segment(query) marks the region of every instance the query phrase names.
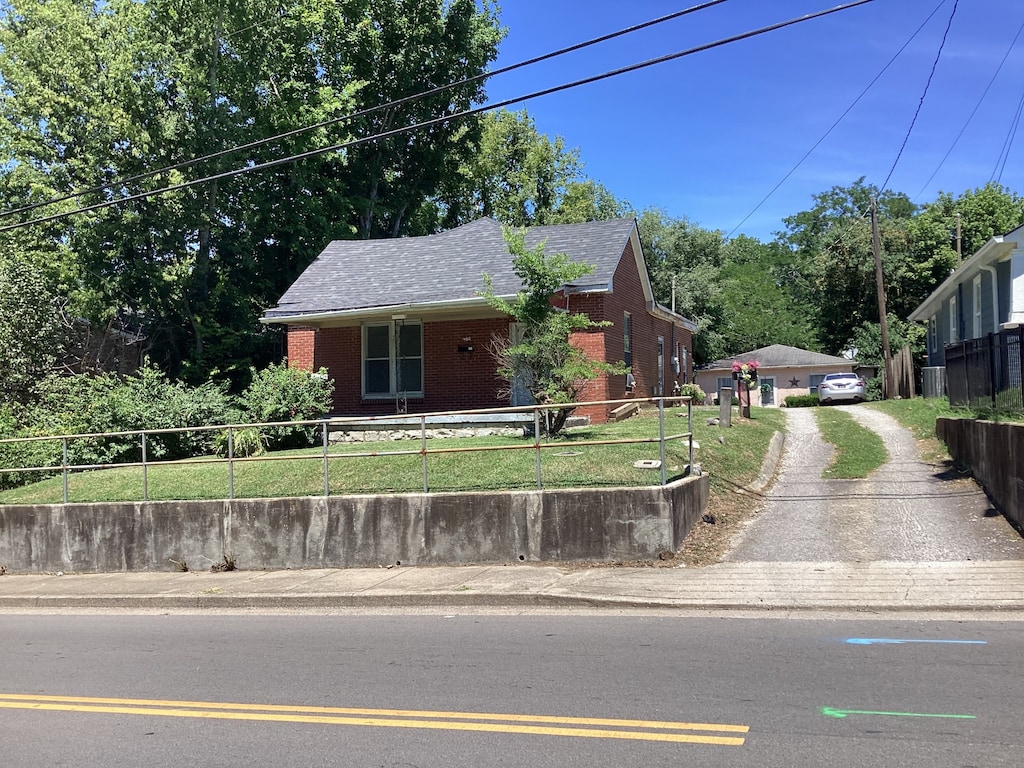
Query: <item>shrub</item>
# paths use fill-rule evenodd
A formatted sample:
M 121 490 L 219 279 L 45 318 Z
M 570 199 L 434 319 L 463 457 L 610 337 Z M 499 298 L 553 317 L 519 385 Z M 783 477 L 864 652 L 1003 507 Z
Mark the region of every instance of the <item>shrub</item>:
M 298 421 L 316 419 L 328 412 L 332 404 L 334 381 L 328 378 L 326 370 L 322 368 L 317 373 L 295 368 L 288 368 L 285 362 L 279 365 L 272 364 L 261 371 L 253 371 L 252 382 L 240 397 L 245 419 L 254 422 Z M 311 427 L 269 428 L 263 430 L 272 448 L 301 447 L 312 445 L 316 430 Z
M 259 456 L 264 454 L 269 443 L 268 439 L 259 428 L 252 427 L 233 431 L 231 437 L 232 457 L 240 457 Z M 218 432 L 214 440 L 214 449 L 217 454 L 224 457 L 228 456 L 228 447 L 229 443 L 228 430 Z
M 805 395 L 790 395 L 785 398 L 785 406 L 790 408 L 807 407 L 814 407 L 820 404 L 819 399 L 817 394 L 809 394 Z
M 703 404 L 706 398 L 706 394 L 696 383 L 688 383 L 690 384 L 685 384 L 680 387 L 680 396 L 692 398 L 693 404 Z
M 17 410 L 7 406 L 0 415 L 0 436 L 7 438 L 50 435 L 125 432 L 223 424 L 235 420 L 237 414 L 223 386 L 210 382 L 196 388 L 170 381 L 156 368 L 146 365 L 133 376 L 121 378 L 113 374 L 61 376 L 48 376 L 36 384 L 32 403 Z M 141 461 L 143 444 L 138 434 L 68 439 L 68 459 L 70 464 L 107 464 Z M 147 459 L 162 460 L 185 458 L 210 453 L 215 435 L 210 431 L 147 435 L 146 448 Z M 62 462 L 62 446 L 59 440 L 0 445 L 0 459 L 4 466 L 56 466 Z M 8 473 L 0 477 L 0 487 L 13 487 L 41 479 L 54 473 Z

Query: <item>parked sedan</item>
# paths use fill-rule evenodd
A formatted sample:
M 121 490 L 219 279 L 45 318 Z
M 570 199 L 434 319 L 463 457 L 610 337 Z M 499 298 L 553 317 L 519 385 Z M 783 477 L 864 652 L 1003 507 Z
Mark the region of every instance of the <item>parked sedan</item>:
M 843 401 L 860 402 L 866 400 L 866 389 L 865 380 L 853 373 L 828 373 L 818 387 L 819 402 L 824 403 Z

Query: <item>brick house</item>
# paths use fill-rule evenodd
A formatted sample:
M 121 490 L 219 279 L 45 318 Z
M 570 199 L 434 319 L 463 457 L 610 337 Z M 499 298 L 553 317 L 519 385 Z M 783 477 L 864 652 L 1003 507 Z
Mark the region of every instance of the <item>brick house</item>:
M 286 324 L 288 365 L 314 370 L 324 367 L 335 381 L 333 412 L 338 415 L 382 415 L 509 406 L 497 393 L 508 386 L 496 375 L 496 363 L 489 349 L 492 338 L 516 333 L 515 325 L 482 298 L 485 274 L 491 277 L 494 294 L 511 298 L 523 287 L 515 273 L 500 223 L 484 218 L 442 233 L 422 237 L 332 241 L 264 316 L 262 322 Z M 559 291 L 553 302 L 559 307 L 611 324 L 573 335 L 572 341 L 595 359 L 631 365 L 631 376 L 603 376 L 587 384 L 586 401 L 670 394 L 675 382 L 691 381 L 693 322 L 655 302 L 634 218 L 531 228 L 526 234 L 527 247 L 545 243 L 545 253 L 566 253 L 570 259 L 594 266 L 594 271 Z M 610 407 L 596 407 L 576 412 L 598 423 L 606 420 Z M 522 395 L 513 393 L 513 405 L 529 404 Z

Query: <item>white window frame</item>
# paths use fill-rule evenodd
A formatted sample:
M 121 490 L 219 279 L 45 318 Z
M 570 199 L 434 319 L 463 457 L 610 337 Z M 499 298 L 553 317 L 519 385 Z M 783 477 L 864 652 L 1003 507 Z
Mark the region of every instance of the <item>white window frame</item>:
M 949 307 L 949 343 L 954 343 L 959 341 L 957 310 L 957 299 L 956 295 L 950 296 Z
M 420 358 L 408 357 L 402 359 L 402 366 L 414 364 L 417 359 L 420 369 L 421 390 L 397 392 L 397 363 L 396 330 L 398 325 L 393 321 L 389 322 L 366 323 L 362 326 L 361 333 L 360 367 L 361 377 L 361 390 L 362 398 L 367 400 L 392 399 L 400 395 L 410 398 L 421 398 L 425 395 L 422 389 L 424 378 L 424 363 L 423 326 L 420 322 L 402 321 L 401 326 L 407 328 L 413 326 L 418 327 L 420 336 Z M 388 351 L 389 391 L 385 393 L 376 392 L 372 393 L 367 393 L 366 373 L 367 353 L 367 328 L 388 327 Z
M 938 352 L 937 320 L 937 316 L 933 315 L 929 319 L 928 334 L 929 352 Z

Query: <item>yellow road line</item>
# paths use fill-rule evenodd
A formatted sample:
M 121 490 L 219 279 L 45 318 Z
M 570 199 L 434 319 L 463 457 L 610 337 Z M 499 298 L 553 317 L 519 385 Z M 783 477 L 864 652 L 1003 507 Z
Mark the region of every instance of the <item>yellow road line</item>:
M 82 697 L 38 695 L 0 694 L 0 700 L 145 706 L 272 712 L 359 715 L 390 717 L 421 717 L 451 719 L 486 720 L 559 724 L 574 724 L 631 727 L 658 728 L 681 730 L 702 730 L 720 732 L 749 732 L 749 726 L 741 725 L 639 720 L 590 718 L 444 711 L 403 710 L 282 705 L 261 705 L 236 703 L 114 698 L 102 697 Z
M 676 723 L 655 721 L 452 712 L 238 704 L 211 702 L 189 702 L 81 697 L 0 694 L 0 709 L 20 709 L 214 719 L 392 727 L 494 732 L 591 738 L 603 738 L 738 746 L 744 743 L 743 737 L 663 732 L 668 729 L 747 733 L 750 727 L 741 725 Z M 609 730 L 608 727 L 655 729 L 651 731 L 633 730 Z M 563 727 L 568 725 L 601 726 L 606 728 Z M 553 725 L 523 725 L 517 723 L 541 723 Z M 460 722 L 465 720 L 488 721 L 494 722 Z

